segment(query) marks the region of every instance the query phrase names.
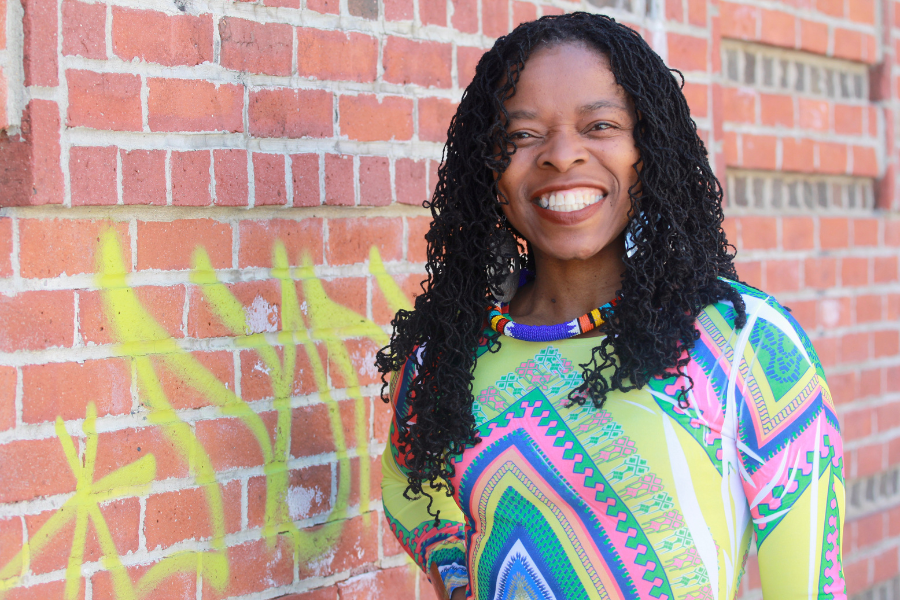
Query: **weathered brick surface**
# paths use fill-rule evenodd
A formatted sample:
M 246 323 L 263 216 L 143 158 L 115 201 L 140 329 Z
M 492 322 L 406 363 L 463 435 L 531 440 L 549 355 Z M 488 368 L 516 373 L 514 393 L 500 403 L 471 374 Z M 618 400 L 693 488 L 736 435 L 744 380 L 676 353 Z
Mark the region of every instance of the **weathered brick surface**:
M 524 20 L 581 9 L 606 11 L 648 37 L 670 64 L 686 73 L 685 97 L 725 189 L 727 237 L 737 250 L 741 278 L 779 297 L 810 335 L 828 376 L 844 432 L 848 497 L 844 568 L 850 592 L 880 594 L 898 574 L 900 519 L 896 494 L 885 486 L 900 461 L 900 227 L 895 127 L 900 75 L 894 56 L 900 44 L 900 2 L 893 0 L 750 1 L 667 0 L 638 15 L 639 2 L 532 0 L 262 0 L 257 3 L 141 4 L 107 0 L 0 0 L 0 513 L 0 572 L 12 572 L 23 543 L 42 539 L 53 519 L 67 518 L 40 548 L 29 551 L 30 570 L 4 597 L 12 599 L 63 598 L 72 547 L 85 549 L 73 576 L 78 598 L 287 598 L 299 600 L 432 597 L 430 585 L 413 570 L 382 519 L 379 453 L 387 439 L 388 417 L 372 361 L 395 309 L 372 272 L 374 251 L 408 300 L 420 292 L 429 216 L 420 206 L 433 189 L 450 119 L 490 41 Z M 125 571 L 115 574 L 93 521 L 80 533 L 68 502 L 91 487 Z M 755 556 L 742 583 L 742 599 L 761 597 Z M 868 509 L 858 503 L 868 489 L 878 490 Z

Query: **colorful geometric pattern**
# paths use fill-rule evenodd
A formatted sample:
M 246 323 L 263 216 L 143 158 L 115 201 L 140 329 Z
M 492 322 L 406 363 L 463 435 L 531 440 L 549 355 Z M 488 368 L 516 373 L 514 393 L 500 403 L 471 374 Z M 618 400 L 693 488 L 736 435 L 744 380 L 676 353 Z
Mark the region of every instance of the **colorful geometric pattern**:
M 583 382 L 578 364 L 588 362 L 596 337 L 534 343 L 505 337 L 497 353 L 479 352 L 473 383 L 473 411 L 481 442 L 453 457 L 455 497 L 436 494 L 433 507 L 442 511 L 440 528 L 426 510 L 427 499 L 405 500 L 406 472 L 392 442 L 383 456 L 383 500 L 388 521 L 401 543 L 424 569 L 436 562 L 446 585 L 457 586 L 465 576 L 471 599 L 610 599 L 723 600 L 734 598 L 755 533 L 765 599 L 846 598 L 840 558 L 844 507 L 842 444 L 833 405 L 816 352 L 798 324 L 773 298 L 733 282 L 747 305 L 748 323 L 743 329 L 734 329 L 734 308 L 725 302 L 705 308 L 695 323 L 700 336 L 686 371 L 694 383 L 686 409 L 677 400 L 682 384 L 675 377 L 655 379 L 641 390 L 611 394 L 603 409 L 569 404 L 567 396 Z M 416 363 L 412 360 L 391 382 L 395 439 L 396 423 L 410 413 L 406 391 Z

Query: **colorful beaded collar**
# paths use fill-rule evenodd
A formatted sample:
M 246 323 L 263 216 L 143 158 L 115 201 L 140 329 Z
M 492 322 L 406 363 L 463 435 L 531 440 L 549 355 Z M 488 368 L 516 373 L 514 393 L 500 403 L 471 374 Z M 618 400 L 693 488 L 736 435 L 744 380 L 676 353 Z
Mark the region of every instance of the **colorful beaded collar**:
M 514 322 L 509 314 L 509 307 L 507 303 L 495 303 L 490 312 L 488 318 L 491 328 L 498 333 L 519 340 L 533 342 L 548 342 L 571 338 L 595 329 L 604 323 L 601 311 L 606 308 L 614 305 L 614 301 L 593 310 L 582 316 L 567 322 L 553 325 L 528 325 Z

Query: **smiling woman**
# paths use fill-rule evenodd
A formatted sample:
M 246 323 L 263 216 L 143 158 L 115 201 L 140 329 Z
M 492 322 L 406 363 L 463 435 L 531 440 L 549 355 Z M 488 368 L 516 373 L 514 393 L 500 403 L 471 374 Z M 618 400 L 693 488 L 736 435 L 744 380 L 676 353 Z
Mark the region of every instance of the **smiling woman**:
M 767 294 L 738 282 L 722 226 L 722 195 L 676 78 L 637 33 L 603 16 L 577 13 L 523 24 L 485 54 L 451 124 L 439 184 L 430 205 L 434 219 L 428 234 L 428 278 L 413 310 L 397 312 L 391 344 L 378 355 L 378 367 L 390 380 L 391 436 L 383 457 L 383 502 L 393 533 L 431 578 L 438 597 L 490 599 L 513 598 L 724 599 L 736 596 L 752 537 L 756 537 L 765 599 L 845 598 L 840 554 L 844 506 L 842 447 L 832 400 L 815 350 L 791 314 Z

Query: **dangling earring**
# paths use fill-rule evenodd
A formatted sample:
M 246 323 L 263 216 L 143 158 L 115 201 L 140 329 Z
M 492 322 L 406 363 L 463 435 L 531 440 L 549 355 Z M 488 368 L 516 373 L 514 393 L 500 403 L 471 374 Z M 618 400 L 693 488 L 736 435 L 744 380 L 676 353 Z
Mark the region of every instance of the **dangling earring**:
M 492 262 L 486 267 L 491 292 L 497 303 L 504 304 L 509 303 L 517 291 L 519 284 L 521 264 L 518 245 L 515 237 L 507 226 L 506 216 L 502 215 L 496 237 L 491 242 Z
M 637 219 L 632 219 L 627 226 L 624 240 L 625 244 L 625 252 L 627 257 L 630 258 L 636 253 L 637 249 L 635 241 L 635 236 L 641 231 L 641 227 Z

